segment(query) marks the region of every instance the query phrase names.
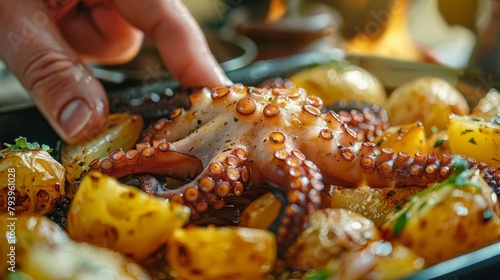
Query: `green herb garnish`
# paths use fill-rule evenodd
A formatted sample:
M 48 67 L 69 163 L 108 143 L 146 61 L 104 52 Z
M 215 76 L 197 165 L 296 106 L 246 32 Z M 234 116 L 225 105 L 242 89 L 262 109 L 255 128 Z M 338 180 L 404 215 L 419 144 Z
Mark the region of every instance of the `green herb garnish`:
M 445 141 L 444 139 L 440 139 L 436 140 L 436 141 L 434 145 L 434 149 L 435 148 L 439 147 L 443 145 Z
M 315 270 L 312 272 L 307 274 L 305 278 L 307 280 L 325 280 L 330 279 L 333 274 L 331 271 L 324 269 L 318 269 L 320 270 Z
M 477 144 L 474 138 L 471 138 L 468 142 L 475 145 Z
M 453 169 L 451 174 L 447 179 L 428 188 L 416 194 L 410 198 L 408 204 L 402 212 L 400 212 L 395 221 L 392 233 L 393 238 L 394 237 L 398 236 L 402 231 L 406 225 L 409 218 L 411 217 L 413 208 L 415 208 L 416 204 L 420 202 L 420 198 L 435 191 L 447 186 L 452 186 L 458 188 L 466 186 L 471 186 L 477 188 L 481 188 L 481 186 L 476 182 L 469 180 L 470 176 L 475 172 L 475 169 L 470 169 L 467 161 L 454 155 L 452 165 Z M 416 210 L 419 211 L 423 209 L 427 203 L 425 200 Z
M 27 141 L 26 137 L 19 137 L 14 140 L 15 142 L 14 144 L 4 143 L 5 146 L 9 148 L 13 152 L 18 152 L 34 150 L 42 149 L 50 153 L 53 149 L 49 147 L 50 146 L 44 144 L 40 145 L 39 143 L 35 142 L 31 143 Z

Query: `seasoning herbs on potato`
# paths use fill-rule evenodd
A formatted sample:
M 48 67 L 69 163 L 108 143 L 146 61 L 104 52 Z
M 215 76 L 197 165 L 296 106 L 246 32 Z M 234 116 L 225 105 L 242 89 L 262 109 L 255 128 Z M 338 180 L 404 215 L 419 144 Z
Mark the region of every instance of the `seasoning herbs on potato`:
M 67 224 L 67 230 L 70 238 L 113 249 L 136 260 L 141 260 L 157 249 L 166 242 L 176 228 L 182 227 L 189 218 L 190 212 L 188 208 L 176 203 L 169 202 L 164 199 L 150 196 L 137 188 L 121 184 L 116 179 L 98 172 L 89 172 L 83 179 L 73 199 L 68 213 Z
M 61 201 L 65 193 L 64 167 L 48 153 L 52 150 L 47 146 L 29 142 L 23 137 L 16 138 L 14 144 L 5 144 L 9 147 L 0 151 L 0 213 L 11 213 L 19 214 L 25 212 L 30 212 L 42 214 L 48 213 L 54 210 L 56 202 Z
M 400 243 L 408 247 L 425 259 L 427 265 L 431 265 L 500 241 L 500 206 L 497 201 L 497 197 L 478 172 L 473 169 L 466 170 L 468 163 L 456 157 L 454 171 L 448 179 L 417 194 L 395 215 L 382 227 L 384 237 L 392 241 Z

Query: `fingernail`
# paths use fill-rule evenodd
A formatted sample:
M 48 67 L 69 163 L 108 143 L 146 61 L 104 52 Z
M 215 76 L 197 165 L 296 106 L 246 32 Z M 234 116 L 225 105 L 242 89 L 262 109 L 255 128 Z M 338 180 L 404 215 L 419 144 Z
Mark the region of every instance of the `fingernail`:
M 84 100 L 80 99 L 74 99 L 65 106 L 60 115 L 59 120 L 61 127 L 65 134 L 69 137 L 73 136 L 81 131 L 85 126 L 91 117 L 92 112 L 87 104 Z

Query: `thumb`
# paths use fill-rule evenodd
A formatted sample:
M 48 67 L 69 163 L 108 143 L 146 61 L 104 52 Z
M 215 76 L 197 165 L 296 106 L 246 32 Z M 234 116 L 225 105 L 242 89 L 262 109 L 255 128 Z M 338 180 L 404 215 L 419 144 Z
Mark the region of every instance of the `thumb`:
M 87 140 L 99 132 L 107 117 L 109 107 L 103 87 L 90 73 L 83 65 L 76 54 L 63 39 L 52 19 L 53 14 L 48 14 L 34 1 L 12 1 L 0 0 L 0 36 L 5 39 L 0 41 L 0 57 L 8 67 L 18 78 L 31 95 L 39 109 L 62 140 L 68 143 L 75 143 Z

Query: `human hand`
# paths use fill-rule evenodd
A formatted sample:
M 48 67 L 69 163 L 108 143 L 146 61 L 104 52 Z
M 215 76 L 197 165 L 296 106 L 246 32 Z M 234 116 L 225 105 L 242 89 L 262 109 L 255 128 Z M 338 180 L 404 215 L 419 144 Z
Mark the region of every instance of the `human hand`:
M 109 106 L 103 87 L 84 66 L 83 62 L 119 63 L 130 59 L 139 51 L 143 33 L 155 42 L 165 64 L 169 70 L 184 86 L 206 86 L 230 83 L 210 52 L 200 28 L 180 0 L 0 0 L 0 58 L 17 77 L 31 95 L 37 106 L 59 136 L 67 143 L 77 143 L 88 139 L 99 132 L 107 117 Z

